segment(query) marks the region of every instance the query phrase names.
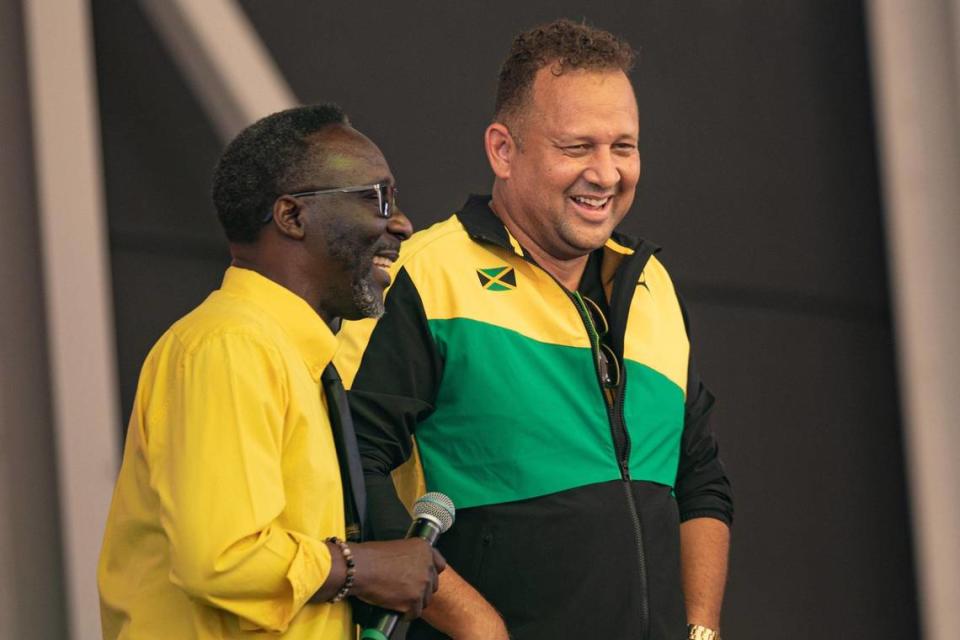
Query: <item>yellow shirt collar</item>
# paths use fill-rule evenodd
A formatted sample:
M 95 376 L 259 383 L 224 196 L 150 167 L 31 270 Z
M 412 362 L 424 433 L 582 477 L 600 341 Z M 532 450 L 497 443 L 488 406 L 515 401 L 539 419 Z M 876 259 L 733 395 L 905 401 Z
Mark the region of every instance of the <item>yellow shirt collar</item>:
M 328 326 L 311 306 L 302 298 L 281 285 L 252 270 L 231 266 L 226 271 L 220 290 L 244 298 L 260 308 L 279 325 L 292 340 L 315 380 L 319 380 L 323 370 L 333 358 L 338 346 L 338 341 Z

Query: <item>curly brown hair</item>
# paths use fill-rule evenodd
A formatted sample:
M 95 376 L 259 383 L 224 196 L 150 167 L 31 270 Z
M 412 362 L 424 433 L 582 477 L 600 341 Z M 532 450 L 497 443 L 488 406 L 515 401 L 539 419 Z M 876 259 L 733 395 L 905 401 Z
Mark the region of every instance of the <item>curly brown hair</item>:
M 535 27 L 518 35 L 514 40 L 509 54 L 500 70 L 495 106 L 495 118 L 500 119 L 516 115 L 528 100 L 537 71 L 551 64 L 554 75 L 561 75 L 570 69 L 619 70 L 629 74 L 635 60 L 635 52 L 628 43 L 610 32 L 566 19 L 558 19 L 552 22 Z

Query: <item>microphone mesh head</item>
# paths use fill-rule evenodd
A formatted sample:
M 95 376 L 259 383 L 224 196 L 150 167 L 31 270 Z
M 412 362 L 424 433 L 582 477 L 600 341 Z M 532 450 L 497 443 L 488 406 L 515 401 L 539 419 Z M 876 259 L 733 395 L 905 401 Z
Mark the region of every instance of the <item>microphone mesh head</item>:
M 439 522 L 441 534 L 445 532 L 453 525 L 455 518 L 455 508 L 451 499 L 443 493 L 437 492 L 428 492 L 418 499 L 414 505 L 414 516 L 417 518 L 424 516 L 430 517 Z

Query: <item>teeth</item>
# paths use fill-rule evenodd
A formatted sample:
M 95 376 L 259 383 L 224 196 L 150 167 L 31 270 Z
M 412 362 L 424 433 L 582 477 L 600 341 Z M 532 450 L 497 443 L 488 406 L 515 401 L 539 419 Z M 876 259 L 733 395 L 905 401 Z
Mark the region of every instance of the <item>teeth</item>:
M 575 202 L 586 205 L 591 207 L 600 208 L 604 206 L 608 201 L 610 197 L 598 198 L 592 198 L 580 196 L 574 196 L 573 198 Z
M 392 266 L 393 260 L 383 257 L 379 256 L 375 256 L 372 261 L 374 265 L 380 268 L 387 270 Z

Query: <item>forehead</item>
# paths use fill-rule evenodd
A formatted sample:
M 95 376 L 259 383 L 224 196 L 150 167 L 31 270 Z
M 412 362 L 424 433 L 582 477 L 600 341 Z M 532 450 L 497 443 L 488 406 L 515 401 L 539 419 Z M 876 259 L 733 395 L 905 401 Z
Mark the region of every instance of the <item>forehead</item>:
M 378 183 L 385 180 L 394 181 L 385 157 L 377 146 L 360 132 L 346 125 L 332 125 L 308 137 L 311 147 L 306 158 L 305 172 L 317 182 L 317 186 L 349 186 Z
M 537 71 L 534 81 L 530 107 L 531 123 L 539 123 L 555 133 L 574 135 L 586 130 L 595 131 L 599 129 L 616 136 L 625 135 L 637 136 L 639 127 L 638 107 L 632 85 L 626 75 L 621 70 L 569 70 L 558 76 L 554 74 L 552 64 Z

